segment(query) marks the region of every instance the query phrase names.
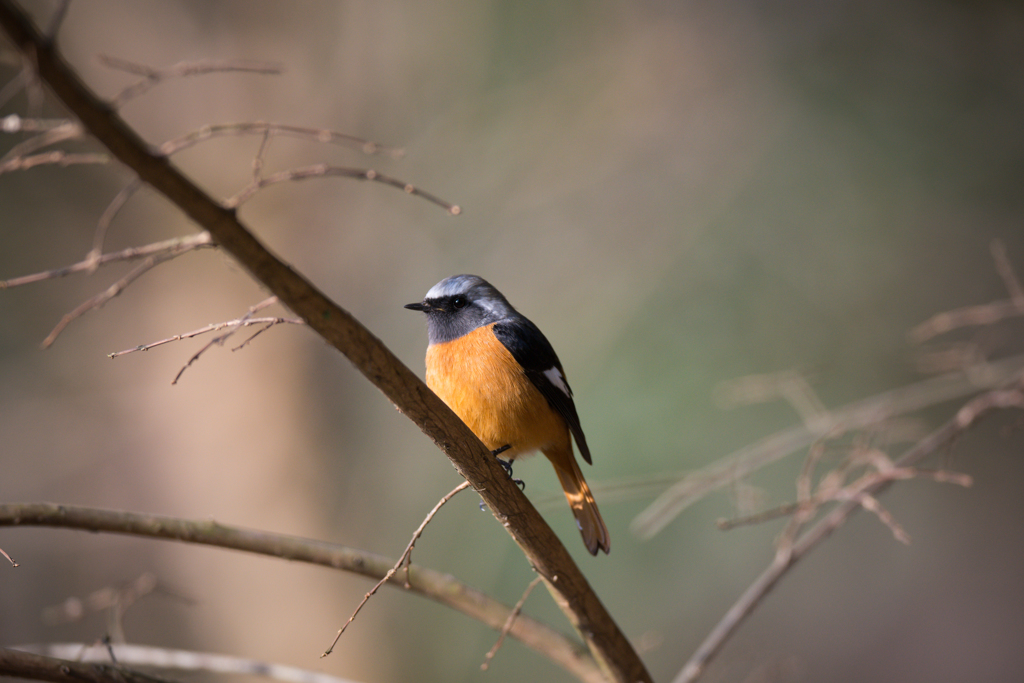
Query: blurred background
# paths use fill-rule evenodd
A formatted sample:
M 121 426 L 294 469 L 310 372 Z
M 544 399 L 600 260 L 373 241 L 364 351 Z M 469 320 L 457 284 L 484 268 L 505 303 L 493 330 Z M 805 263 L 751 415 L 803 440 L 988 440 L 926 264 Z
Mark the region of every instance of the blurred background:
M 75 0 L 60 31 L 60 47 L 90 86 L 107 98 L 137 79 L 99 64 L 98 53 L 160 67 L 186 60 L 251 58 L 283 64 L 281 77 L 232 73 L 172 80 L 124 106 L 123 115 L 148 140 L 157 144 L 210 124 L 262 120 L 341 131 L 405 149 L 401 161 L 303 140 L 273 139 L 264 161 L 267 173 L 319 162 L 375 168 L 463 207 L 460 217 L 382 184 L 323 178 L 268 187 L 242 208 L 241 217 L 262 240 L 359 319 L 421 376 L 426 339 L 423 317 L 401 308 L 443 277 L 464 271 L 485 276 L 544 330 L 563 360 L 595 458 L 586 471 L 614 539 L 609 557 L 588 556 L 547 462 L 536 458 L 515 468 L 657 680 L 670 680 L 718 619 L 771 559 L 782 521 L 721 533 L 713 522 L 747 510 L 739 503 L 754 491 L 757 509 L 793 500 L 799 453 L 693 506 L 648 542 L 630 535 L 629 524 L 658 491 L 622 496 L 623 485 L 688 473 L 799 420 L 782 402 L 724 411 L 712 400 L 718 383 L 752 373 L 800 371 L 830 409 L 923 379 L 906 332 L 937 312 L 1007 298 L 989 251 L 995 238 L 1024 278 L 1024 9 L 1015 2 L 401 2 L 146 2 Z M 78 320 L 44 353 L 38 345 L 64 314 L 127 272 L 127 265 L 0 292 L 0 501 L 46 501 L 180 516 L 322 539 L 397 557 L 426 512 L 460 480 L 444 456 L 340 355 L 302 327 L 276 327 L 239 351 L 213 347 L 171 385 L 204 337 L 110 360 L 107 354 L 240 316 L 267 296 L 229 258 L 209 250 L 165 263 L 101 309 Z M 791 572 L 726 647 L 703 681 L 1004 681 L 1024 678 L 1024 505 L 1019 415 L 1003 414 L 982 423 L 933 464 L 972 474 L 970 490 L 917 480 L 896 486 L 882 500 L 913 540 L 905 547 L 874 517 L 861 514 Z M 385 588 L 368 604 L 329 659 L 317 659 L 372 582 L 321 568 L 176 543 L 48 529 L 0 529 L 0 545 L 23 566 L 0 568 L 0 642 L 93 641 L 107 633 L 102 613 L 55 625 L 44 619 L 45 608 L 153 572 L 159 589 L 127 612 L 128 642 L 226 653 L 313 669 L 362 681 L 569 680 L 567 674 L 516 642 L 507 641 L 486 674 L 477 669 L 497 634 L 472 620 L 415 596 Z M 84 258 L 100 214 L 131 175 L 112 165 L 38 168 L 0 176 L 0 280 L 62 266 Z M 446 506 L 417 545 L 414 559 L 513 604 L 533 576 L 521 553 L 471 493 Z M 208 141 L 174 158 L 206 190 L 226 198 L 248 182 L 259 136 Z M 143 189 L 113 222 L 108 251 L 191 233 L 195 228 L 156 194 Z M 975 344 L 991 359 L 1021 352 L 1024 326 L 1012 321 L 940 339 Z M 544 591 L 536 591 L 524 611 L 569 633 L 570 627 Z M 924 427 L 940 425 L 961 403 L 947 402 L 916 415 Z M 34 113 L 24 92 L 4 103 L 0 115 Z M 7 44 L 0 87 L 20 72 Z M 56 3 L 30 2 L 27 8 L 43 23 Z M 26 137 L 4 135 L 3 152 Z M 38 114 L 62 115 L 48 99 Z M 98 152 L 88 141 L 64 148 Z

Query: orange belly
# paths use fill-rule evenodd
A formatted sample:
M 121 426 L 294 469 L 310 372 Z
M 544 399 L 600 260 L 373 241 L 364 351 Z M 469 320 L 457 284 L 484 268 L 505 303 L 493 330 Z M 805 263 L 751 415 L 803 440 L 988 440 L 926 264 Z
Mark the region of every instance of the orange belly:
M 506 445 L 511 447 L 500 456 L 509 459 L 536 450 L 567 450 L 572 455 L 569 433 L 565 420 L 553 410 L 545 398 L 526 376 L 513 356 L 495 336 L 489 324 L 453 341 L 429 345 L 426 358 L 426 383 L 470 428 L 489 449 L 494 450 Z

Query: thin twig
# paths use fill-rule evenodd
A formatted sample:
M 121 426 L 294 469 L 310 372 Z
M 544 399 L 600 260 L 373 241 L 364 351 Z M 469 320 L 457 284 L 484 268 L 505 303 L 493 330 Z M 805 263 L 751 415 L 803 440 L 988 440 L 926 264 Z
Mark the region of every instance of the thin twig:
M 1007 256 L 1005 246 L 1001 240 L 995 239 L 989 244 L 996 270 L 1007 289 L 1010 297 L 1008 300 L 999 300 L 984 304 L 965 307 L 939 313 L 913 328 L 907 335 L 913 343 L 923 343 L 937 336 L 959 328 L 966 327 L 990 325 L 1008 318 L 1024 315 L 1024 291 Z
M 236 208 L 267 186 L 279 183 L 326 177 L 343 177 L 375 181 L 398 188 L 411 195 L 420 197 L 447 210 L 452 215 L 460 215 L 461 207 L 449 203 L 408 183 L 379 173 L 374 170 L 332 166 L 327 164 L 317 164 L 310 166 L 291 169 L 256 179 L 235 195 L 224 202 L 226 208 Z
M 64 126 L 71 122 L 67 119 L 47 119 L 23 118 L 16 113 L 12 113 L 0 119 L 0 132 L 10 134 L 25 132 L 41 132 Z
M 0 554 L 2 554 L 4 558 L 6 558 L 12 566 L 12 567 L 16 567 L 20 566 L 7 552 L 0 548 Z
M 169 79 L 226 72 L 244 72 L 268 75 L 280 75 L 285 69 L 279 64 L 249 60 L 203 60 L 192 62 L 183 62 L 164 68 L 157 68 L 106 55 L 99 55 L 99 62 L 107 67 L 142 76 L 141 80 L 123 89 L 111 99 L 111 107 L 118 109 L 131 100 L 145 93 L 162 82 Z
M 366 593 L 349 618 L 338 631 L 334 640 L 328 649 L 321 654 L 321 658 L 330 655 L 343 633 L 354 620 L 363 607 L 382 585 L 391 579 L 409 558 L 416 541 L 423 532 L 426 526 L 442 506 L 456 494 L 470 486 L 469 481 L 464 481 L 440 500 L 429 513 L 413 534 L 412 538 L 403 553 L 398 560 L 374 586 Z M 406 577 L 406 588 L 410 587 L 407 568 Z
M 990 325 L 1012 317 L 1024 315 L 1024 301 L 1019 302 L 1010 299 L 956 309 L 937 314 L 919 325 L 912 328 L 908 335 L 911 342 L 919 344 L 945 333 L 964 327 L 973 327 Z
M 252 318 L 247 320 L 239 319 L 208 325 L 202 328 L 136 347 L 108 354 L 108 358 L 112 359 L 139 351 L 147 351 L 155 347 L 181 340 L 193 338 L 200 335 L 221 330 L 229 327 L 282 324 L 289 324 L 304 325 L 305 321 L 296 318 L 264 317 L 262 318 Z
M 336 144 L 360 150 L 367 155 L 385 154 L 397 159 L 404 155 L 404 150 L 385 146 L 375 142 L 327 129 L 322 129 L 267 122 L 256 121 L 231 123 L 205 126 L 174 139 L 162 143 L 159 147 L 159 152 L 167 156 L 171 156 L 183 150 L 216 137 L 241 136 L 241 135 L 284 136 L 307 140 L 312 142 Z
M 697 679 L 732 634 L 774 586 L 796 562 L 845 523 L 849 516 L 862 507 L 866 496 L 876 497 L 895 480 L 891 477 L 877 477 L 861 489 L 859 495 L 849 497 L 798 538 L 787 553 L 777 552 L 771 564 L 746 590 L 712 630 L 676 677 L 673 683 L 689 683 Z M 905 452 L 894 464 L 898 468 L 909 468 L 924 458 L 938 451 L 974 424 L 982 416 L 996 409 L 1016 408 L 1024 410 L 1024 396 L 1018 388 L 989 391 L 971 400 L 960 409 L 956 415 Z
M 997 272 L 1003 281 L 1012 301 L 1024 310 L 1024 290 L 1007 255 L 1005 244 L 999 239 L 993 239 L 990 244 L 990 248 Z
M 15 145 L 0 158 L 0 166 L 5 166 L 11 161 L 33 153 L 43 148 L 63 141 L 82 137 L 84 133 L 82 126 L 76 122 L 68 121 L 61 125 L 48 129 L 37 135 Z
M 689 474 L 677 482 L 633 519 L 630 529 L 641 538 L 651 538 L 672 521 L 682 510 L 712 492 L 748 476 L 755 471 L 806 447 L 826 434 L 859 429 L 933 405 L 1006 384 L 1007 380 L 1019 375 L 1024 368 L 1024 356 L 1015 356 L 929 379 L 867 398 L 830 411 L 830 422 L 819 426 L 819 431 L 813 431 L 805 425 L 797 425 L 778 432 L 716 460 L 702 470 Z
M 73 165 L 96 164 L 106 164 L 111 160 L 107 154 L 99 153 L 71 153 L 60 150 L 56 150 L 38 154 L 12 158 L 0 164 L 0 174 L 11 172 L 28 170 L 35 167 L 45 165 L 58 165 L 64 167 Z
M 96 264 L 90 269 L 90 275 L 98 267 L 104 244 L 106 235 L 113 220 L 127 202 L 142 186 L 141 180 L 137 176 L 123 188 L 119 192 L 108 205 L 99 219 L 95 230 L 92 249 L 87 256 L 87 260 L 94 259 Z
M 204 231 L 196 234 L 167 240 L 140 247 L 133 247 L 102 255 L 97 259 L 88 258 L 72 265 L 19 277 L 0 282 L 0 290 L 34 283 L 45 280 L 59 278 L 81 272 L 88 272 L 97 265 L 105 265 L 109 263 L 136 260 L 162 254 L 179 255 L 195 249 L 214 247 L 215 245 L 209 233 Z
M 171 385 L 176 385 L 185 371 L 205 353 L 210 348 L 215 345 L 223 345 L 225 341 L 233 335 L 239 329 L 248 324 L 256 312 L 279 302 L 276 296 L 272 296 L 257 304 L 249 308 L 245 316 L 239 319 L 238 323 L 233 325 L 222 325 L 223 328 L 228 328 L 225 333 L 214 338 L 193 355 L 187 363 L 180 369 L 178 373 L 172 381 Z M 277 321 L 271 321 L 268 325 L 267 329 L 277 323 Z M 285 322 L 285 319 L 279 319 L 279 322 Z M 244 343 L 237 348 L 240 348 L 246 344 Z
M 530 582 L 519 600 L 515 605 L 510 613 L 508 618 L 503 626 L 496 642 L 485 656 L 484 662 L 481 663 L 480 668 L 483 672 L 487 670 L 491 661 L 498 651 L 522 610 L 527 599 L 535 587 L 542 581 L 542 577 L 537 576 Z
M 147 257 L 142 263 L 102 292 L 84 302 L 63 317 L 42 343 L 42 348 L 47 348 L 52 345 L 61 332 L 74 320 L 88 312 L 99 308 L 113 298 L 117 296 L 134 281 L 157 266 L 176 257 L 180 253 L 163 253 Z
M 801 503 L 797 502 L 785 504 L 753 514 L 735 518 L 725 519 L 726 518 L 716 520 L 716 526 L 719 530 L 726 531 L 742 526 L 753 525 L 791 515 L 801 507 Z

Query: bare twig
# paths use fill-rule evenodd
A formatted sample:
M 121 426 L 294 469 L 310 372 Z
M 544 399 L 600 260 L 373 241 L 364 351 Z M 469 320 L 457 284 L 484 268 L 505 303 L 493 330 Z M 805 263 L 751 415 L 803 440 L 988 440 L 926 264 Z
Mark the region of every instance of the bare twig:
M 58 150 L 38 154 L 12 158 L 0 164 L 0 174 L 16 171 L 28 170 L 37 166 L 46 165 L 57 165 L 65 167 L 73 165 L 92 164 L 106 164 L 110 160 L 108 155 L 101 153 L 70 153 Z
M 332 166 L 327 164 L 317 164 L 310 166 L 292 169 L 265 176 L 257 177 L 248 185 L 235 195 L 223 203 L 228 208 L 236 208 L 245 202 L 262 189 L 270 185 L 279 183 L 326 177 L 344 177 L 375 181 L 398 188 L 411 195 L 420 197 L 447 210 L 452 215 L 460 215 L 461 207 L 449 203 L 408 183 L 379 173 L 374 170 Z
M 11 134 L 25 132 L 41 132 L 67 125 L 70 121 L 67 119 L 46 119 L 24 118 L 13 112 L 0 120 L 0 132 Z
M 85 259 L 93 261 L 93 266 L 89 269 L 90 275 L 99 266 L 106 235 L 113 220 L 127 202 L 142 186 L 141 181 L 136 177 L 123 188 L 118 193 L 108 205 L 98 220 L 94 236 L 92 249 Z
M 993 239 L 990 244 L 990 248 L 997 272 L 1003 281 L 1013 302 L 1024 310 L 1024 290 L 1007 256 L 1005 244 L 1000 239 Z
M 1007 257 L 1003 242 L 997 239 L 991 242 L 990 247 L 997 272 L 1007 288 L 1010 298 L 1006 300 L 999 300 L 984 304 L 965 307 L 939 313 L 913 328 L 908 335 L 910 340 L 915 343 L 923 343 L 937 336 L 962 327 L 990 325 L 1008 318 L 1024 315 L 1024 291 Z
M 207 333 L 214 332 L 231 327 L 244 327 L 258 325 L 264 325 L 289 324 L 304 325 L 306 321 L 296 318 L 266 317 L 261 318 L 239 319 L 208 325 L 202 328 L 167 338 L 107 355 L 111 359 L 139 351 L 146 351 L 159 346 L 173 342 L 196 337 Z M 248 340 L 241 345 L 247 344 Z
M 777 552 L 771 564 L 747 589 L 713 629 L 676 677 L 673 683 L 687 683 L 697 679 L 710 661 L 739 626 L 796 561 L 800 559 L 842 525 L 869 497 L 873 499 L 896 479 L 891 476 L 877 476 L 866 482 L 812 527 L 797 538 L 786 552 Z M 953 418 L 908 449 L 894 464 L 895 469 L 911 471 L 913 465 L 944 447 L 976 422 L 983 415 L 994 410 L 1010 408 L 1024 409 L 1024 396 L 1018 388 L 989 391 L 973 399 L 963 406 Z
M 113 643 L 110 647 L 119 663 L 126 665 L 152 667 L 166 670 L 195 671 L 263 677 L 288 683 L 353 683 L 349 680 L 321 672 L 221 654 Z M 24 644 L 15 646 L 15 650 L 84 663 L 103 663 L 108 661 L 106 652 L 83 643 Z
M 215 345 L 221 345 L 239 329 L 249 324 L 255 313 L 278 302 L 277 296 L 272 296 L 249 308 L 248 312 L 236 322 L 221 324 L 216 327 L 227 330 L 225 333 L 214 338 L 193 355 L 187 363 L 180 370 L 170 384 L 175 385 L 187 369 L 195 362 L 210 348 Z M 271 319 L 266 329 L 278 323 L 289 322 L 286 318 Z M 146 350 L 166 341 L 144 347 L 139 347 L 135 350 Z M 124 353 L 111 355 L 111 359 Z M 244 346 L 248 340 L 237 348 Z
M 102 292 L 84 302 L 64 316 L 61 320 L 43 341 L 41 345 L 44 349 L 52 345 L 61 332 L 73 321 L 88 312 L 101 307 L 111 299 L 117 296 L 134 281 L 160 264 L 174 258 L 179 254 L 165 253 L 147 257 L 142 263 Z
M 37 135 L 15 145 L 0 158 L 0 167 L 4 167 L 12 161 L 35 152 L 45 147 L 71 139 L 76 139 L 82 137 L 84 131 L 80 124 L 70 121 L 66 121 L 61 125 L 48 129 Z
M 207 248 L 215 246 L 209 233 L 202 232 L 190 236 L 175 238 L 140 247 L 132 247 L 116 252 L 105 254 L 94 260 L 90 258 L 69 266 L 19 277 L 0 282 L 0 290 L 29 284 L 45 280 L 59 278 L 81 272 L 88 272 L 96 265 L 104 265 L 115 262 L 130 261 L 166 254 L 179 255 L 195 249 Z
M 459 492 L 469 487 L 469 481 L 460 484 L 447 494 L 436 504 L 413 534 L 411 539 L 405 550 L 398 560 L 372 588 L 366 593 L 349 618 L 338 631 L 335 638 L 329 647 L 321 654 L 321 658 L 330 655 L 343 633 L 354 620 L 363 607 L 382 585 L 390 580 L 402 566 L 406 565 L 406 573 L 405 584 L 406 588 L 411 588 L 408 564 L 411 559 L 411 553 L 416 541 L 422 534 L 426 526 L 433 518 L 442 506 Z
M 266 137 L 285 136 L 307 140 L 311 142 L 337 144 L 360 150 L 368 155 L 385 154 L 398 159 L 405 154 L 402 149 L 389 147 L 361 138 L 326 129 L 322 129 L 256 121 L 209 125 L 163 143 L 158 148 L 160 153 L 168 156 L 216 137 L 251 135 L 258 135 Z
M 527 599 L 533 590 L 541 581 L 543 577 L 537 576 L 530 582 L 519 600 L 515 605 L 510 613 L 508 618 L 502 628 L 498 639 L 485 656 L 485 660 L 480 665 L 481 670 L 486 671 L 489 667 L 491 661 L 504 642 L 505 638 L 521 612 L 524 605 Z
M 823 436 L 862 428 L 933 405 L 1003 385 L 1024 371 L 1024 356 L 1016 356 L 928 379 L 862 400 L 831 411 L 829 424 L 819 425 L 819 431 L 812 431 L 805 425 L 798 425 L 776 433 L 746 446 L 679 480 L 633 520 L 631 530 L 642 538 L 651 538 L 673 520 L 682 510 L 712 492 L 744 478 L 761 468 L 808 446 Z
M 183 62 L 164 68 L 157 68 L 106 55 L 98 55 L 100 63 L 110 68 L 141 76 L 141 80 L 123 89 L 111 99 L 111 107 L 118 109 L 131 100 L 145 93 L 162 82 L 168 79 L 227 72 L 245 72 L 266 75 L 278 75 L 284 72 L 283 65 L 251 60 L 203 60 L 191 62 Z

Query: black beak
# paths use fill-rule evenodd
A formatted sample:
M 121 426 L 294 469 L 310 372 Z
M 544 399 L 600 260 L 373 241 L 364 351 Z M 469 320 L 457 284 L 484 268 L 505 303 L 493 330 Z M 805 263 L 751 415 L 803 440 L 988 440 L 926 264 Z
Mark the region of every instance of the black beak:
M 404 306 L 404 308 L 417 311 L 426 312 L 430 310 L 430 307 L 426 303 L 422 302 L 416 303 L 411 303 Z

